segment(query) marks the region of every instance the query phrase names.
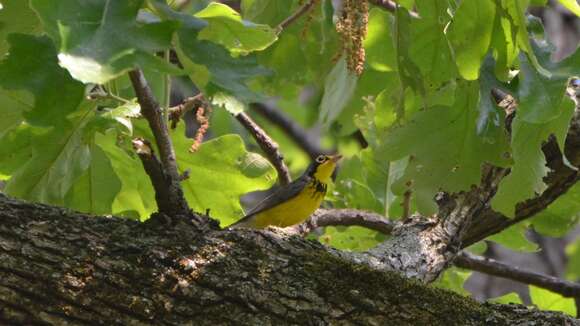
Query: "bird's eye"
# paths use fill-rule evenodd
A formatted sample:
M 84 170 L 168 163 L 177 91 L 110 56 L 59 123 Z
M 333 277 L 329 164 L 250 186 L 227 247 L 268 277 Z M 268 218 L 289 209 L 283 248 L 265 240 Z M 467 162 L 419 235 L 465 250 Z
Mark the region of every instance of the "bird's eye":
M 323 163 L 326 159 L 324 155 L 321 155 L 317 157 L 316 160 L 317 163 Z

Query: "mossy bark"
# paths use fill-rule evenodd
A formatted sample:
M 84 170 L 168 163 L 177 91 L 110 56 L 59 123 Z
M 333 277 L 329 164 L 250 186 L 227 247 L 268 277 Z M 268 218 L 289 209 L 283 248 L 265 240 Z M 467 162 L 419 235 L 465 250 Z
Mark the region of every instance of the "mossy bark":
M 294 324 L 429 325 L 536 325 L 580 325 L 579 321 L 558 313 L 540 311 L 521 306 L 481 304 L 467 298 L 406 279 L 394 273 L 377 271 L 348 259 L 346 254 L 327 248 L 316 242 L 266 231 L 237 230 L 233 231 L 210 230 L 202 231 L 185 221 L 176 226 L 137 222 L 125 219 L 89 216 L 50 206 L 21 202 L 0 195 L 0 324 L 51 324 L 62 325 L 91 324 L 124 325 L 170 324 L 183 325 L 227 324 L 244 325 Z

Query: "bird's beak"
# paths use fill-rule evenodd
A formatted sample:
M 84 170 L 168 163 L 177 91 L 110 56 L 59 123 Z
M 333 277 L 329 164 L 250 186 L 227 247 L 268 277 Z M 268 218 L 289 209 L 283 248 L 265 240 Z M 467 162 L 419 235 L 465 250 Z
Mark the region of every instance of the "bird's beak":
M 341 159 L 342 159 L 343 156 L 339 154 L 335 155 L 330 157 L 330 158 L 333 163 L 335 163 L 339 161 Z

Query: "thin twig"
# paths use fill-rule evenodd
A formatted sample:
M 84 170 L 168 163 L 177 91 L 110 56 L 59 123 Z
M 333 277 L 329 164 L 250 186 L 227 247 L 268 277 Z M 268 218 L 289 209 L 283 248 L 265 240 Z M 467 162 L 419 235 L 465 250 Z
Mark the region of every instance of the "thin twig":
M 189 208 L 183 194 L 180 183 L 180 177 L 177 166 L 176 158 L 171 139 L 169 134 L 167 124 L 163 116 L 161 109 L 141 70 L 136 69 L 129 72 L 129 76 L 131 81 L 141 108 L 141 114 L 145 117 L 154 136 L 159 151 L 161 164 L 167 183 L 167 191 L 169 194 L 165 199 L 169 202 L 165 203 L 158 203 L 158 207 L 160 212 L 172 215 L 185 215 L 189 214 Z
M 386 234 L 390 234 L 395 226 L 395 223 L 386 219 L 382 215 L 368 211 L 353 209 L 318 209 L 307 221 L 299 225 L 295 226 L 296 233 L 305 235 L 313 231 L 318 228 L 328 226 L 359 226 L 374 230 Z
M 261 103 L 254 103 L 250 105 L 251 109 L 279 127 L 305 152 L 310 156 L 313 160 L 321 154 L 327 154 L 331 152 L 324 149 L 316 141 L 309 139 L 307 131 L 286 115 L 281 111 Z
M 537 286 L 559 294 L 565 297 L 580 297 L 580 284 L 560 279 L 555 277 L 521 269 L 517 267 L 500 262 L 493 259 L 476 256 L 462 251 L 455 259 L 454 263 L 456 266 L 504 278 L 523 283 Z
M 195 108 L 203 106 L 208 106 L 206 102 L 203 97 L 203 94 L 200 93 L 192 97 L 187 98 L 180 104 L 176 106 L 168 108 L 168 116 L 171 123 L 171 129 L 175 129 L 177 125 L 185 113 Z
M 315 0 L 310 0 L 301 6 L 298 10 L 288 17 L 277 26 L 277 34 L 279 34 L 290 25 L 300 18 L 300 17 L 306 13 L 313 7 L 316 2 Z
M 371 3 L 377 6 L 390 12 L 395 12 L 397 8 L 397 7 L 401 7 L 395 2 L 391 0 L 369 0 Z M 417 12 L 413 11 L 409 11 L 410 16 L 413 18 L 420 18 L 419 14 Z
M 238 121 L 244 126 L 253 137 L 277 171 L 280 185 L 287 185 L 292 181 L 288 169 L 283 160 L 283 157 L 279 151 L 278 144 L 269 137 L 264 130 L 257 125 L 244 111 L 235 116 Z

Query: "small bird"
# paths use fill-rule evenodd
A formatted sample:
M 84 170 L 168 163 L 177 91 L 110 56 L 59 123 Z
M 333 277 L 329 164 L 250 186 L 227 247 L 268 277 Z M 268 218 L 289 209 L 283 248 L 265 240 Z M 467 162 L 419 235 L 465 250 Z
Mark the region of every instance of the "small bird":
M 244 217 L 230 226 L 233 227 L 264 228 L 269 226 L 282 227 L 287 227 L 301 223 L 307 219 L 321 204 L 326 193 L 328 184 L 332 181 L 332 176 L 337 163 L 342 157 L 341 155 L 320 155 L 310 165 L 303 175 L 286 186 L 282 187 L 274 193 L 263 200 Z

